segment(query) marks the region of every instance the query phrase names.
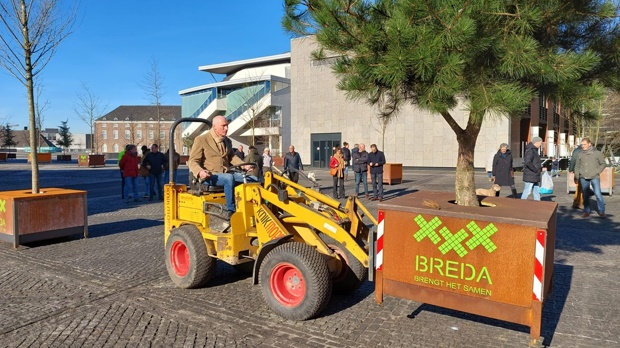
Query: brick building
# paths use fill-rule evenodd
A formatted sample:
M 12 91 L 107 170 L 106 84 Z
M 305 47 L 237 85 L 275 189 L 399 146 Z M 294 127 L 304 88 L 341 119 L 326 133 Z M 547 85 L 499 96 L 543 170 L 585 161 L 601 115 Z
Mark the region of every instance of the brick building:
M 154 143 L 159 144 L 161 152 L 166 152 L 169 142 L 169 130 L 175 120 L 181 118 L 181 106 L 160 106 L 151 105 L 147 106 L 120 106 L 95 121 L 95 132 L 93 136 L 94 144 L 97 153 L 119 153 L 126 144 L 135 144 L 139 148 L 143 145 L 149 146 Z M 184 153 L 181 134 L 181 126 L 178 126 L 175 135 L 175 147 L 180 154 Z

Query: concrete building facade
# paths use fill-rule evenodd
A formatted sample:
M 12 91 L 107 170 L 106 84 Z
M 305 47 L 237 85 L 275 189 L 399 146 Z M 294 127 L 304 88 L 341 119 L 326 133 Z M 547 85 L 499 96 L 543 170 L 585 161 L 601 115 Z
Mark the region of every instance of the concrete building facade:
M 400 163 L 410 167 L 456 167 L 458 147 L 455 134 L 441 115 L 422 110 L 412 105 L 403 107 L 392 122 L 383 129 L 378 117 L 378 110 L 363 101 L 353 101 L 347 98 L 344 91 L 337 89 L 338 80 L 332 72 L 333 58 L 318 60 L 312 58 L 312 52 L 318 48 L 314 37 L 295 38 L 291 42 L 291 142 L 283 144 L 286 149 L 292 143 L 304 162 L 315 167 L 326 167 L 334 147 L 339 146 L 345 141 L 352 145 L 356 143 L 365 143 L 368 150 L 370 144 L 374 143 L 384 152 L 388 162 Z M 500 143 L 508 143 L 516 157 L 520 157 L 521 151 L 533 136 L 541 136 L 547 143 L 547 132 L 552 129 L 555 134 L 544 147 L 543 155 L 565 155 L 573 144 L 568 144 L 569 123 L 559 106 L 542 96 L 534 100 L 521 119 L 512 119 L 502 116 L 488 117 L 484 122 L 477 141 L 473 165 L 478 168 L 484 167 L 491 151 L 497 151 Z M 465 105 L 460 104 L 450 113 L 463 128 L 469 116 Z

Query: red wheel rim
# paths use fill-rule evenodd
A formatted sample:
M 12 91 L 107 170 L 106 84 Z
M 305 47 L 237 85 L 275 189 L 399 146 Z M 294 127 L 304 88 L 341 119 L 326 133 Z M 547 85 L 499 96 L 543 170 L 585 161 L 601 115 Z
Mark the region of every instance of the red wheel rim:
M 174 271 L 178 276 L 183 277 L 188 273 L 190 266 L 190 258 L 189 252 L 186 245 L 181 241 L 174 241 L 171 247 L 170 252 L 170 259 L 172 267 Z
M 270 276 L 270 288 L 276 300 L 285 307 L 294 307 L 300 304 L 305 298 L 307 289 L 305 279 L 299 269 L 290 263 L 281 263 L 275 266 Z

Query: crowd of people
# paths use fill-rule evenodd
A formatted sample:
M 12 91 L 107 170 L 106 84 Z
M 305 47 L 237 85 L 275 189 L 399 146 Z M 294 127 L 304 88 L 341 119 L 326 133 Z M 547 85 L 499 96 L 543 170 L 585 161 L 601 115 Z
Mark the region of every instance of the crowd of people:
M 581 140 L 580 145 L 573 151 L 569 163 L 568 172 L 573 174 L 576 190 L 572 207 L 578 210 L 582 205 L 584 210 L 581 216 L 585 218 L 589 217 L 592 211 L 590 201 L 592 195 L 596 196 L 597 206 L 597 212 L 600 217 L 605 217 L 605 203 L 601 193 L 600 175 L 606 167 L 606 163 L 603 154 L 593 146 L 590 139 L 586 137 Z M 540 188 L 543 174 L 545 170 L 539 154 L 539 150 L 543 142 L 541 137 L 533 137 L 531 141 L 525 148 L 523 159 L 523 190 L 520 199 L 528 199 L 531 194 L 534 200 L 541 201 Z M 489 180 L 500 186 L 507 186 L 511 188 L 513 198 L 518 198 L 514 177 L 513 158 L 507 144 L 503 143 L 487 165 L 487 171 L 489 175 Z M 551 156 L 551 177 L 559 177 L 559 160 Z M 500 191 L 497 191 L 498 196 Z

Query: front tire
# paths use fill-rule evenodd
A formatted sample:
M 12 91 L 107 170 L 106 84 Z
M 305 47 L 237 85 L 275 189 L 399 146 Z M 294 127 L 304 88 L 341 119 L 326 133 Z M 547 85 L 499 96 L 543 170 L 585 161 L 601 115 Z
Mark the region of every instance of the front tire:
M 210 256 L 208 254 L 205 242 L 200 232 L 195 226 L 189 225 L 184 225 L 172 230 L 167 242 L 166 249 L 166 267 L 169 275 L 174 284 L 179 287 L 189 289 L 202 287 L 215 276 L 216 265 L 216 260 Z
M 259 277 L 264 299 L 270 308 L 283 318 L 291 320 L 304 320 L 314 317 L 323 310 L 331 298 L 332 282 L 327 263 L 323 256 L 313 248 L 306 244 L 295 242 L 289 242 L 278 246 L 269 253 L 261 265 Z

